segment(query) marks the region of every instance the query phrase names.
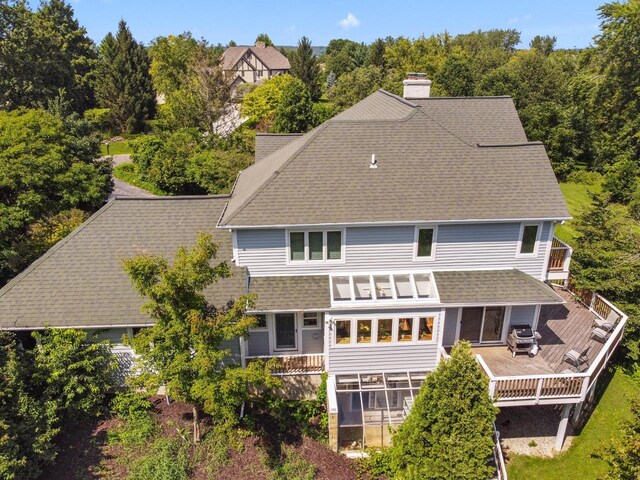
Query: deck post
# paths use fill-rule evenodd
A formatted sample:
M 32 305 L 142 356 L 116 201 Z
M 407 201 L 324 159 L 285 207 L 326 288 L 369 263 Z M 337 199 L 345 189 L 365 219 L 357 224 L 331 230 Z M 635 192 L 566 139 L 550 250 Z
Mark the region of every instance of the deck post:
M 562 411 L 562 415 L 560 421 L 556 438 L 555 446 L 555 450 L 561 451 L 565 440 L 567 427 L 571 408 L 571 404 L 565 404 Z
M 595 397 L 595 393 L 597 381 L 597 377 L 592 383 L 590 386 L 591 389 L 588 396 L 588 402 L 591 403 L 594 401 Z
M 573 413 L 571 421 L 575 425 L 578 423 L 584 403 L 584 401 L 581 401 L 575 405 L 574 413 Z

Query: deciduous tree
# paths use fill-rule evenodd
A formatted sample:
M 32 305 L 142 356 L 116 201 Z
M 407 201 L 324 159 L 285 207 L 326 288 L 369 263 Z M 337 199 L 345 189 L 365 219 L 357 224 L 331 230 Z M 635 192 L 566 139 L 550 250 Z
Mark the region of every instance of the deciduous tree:
M 301 81 L 297 79 L 287 84 L 283 89 L 281 97 L 276 109 L 274 117 L 274 131 L 282 133 L 304 133 L 314 126 L 314 110 L 310 92 L 306 85 Z

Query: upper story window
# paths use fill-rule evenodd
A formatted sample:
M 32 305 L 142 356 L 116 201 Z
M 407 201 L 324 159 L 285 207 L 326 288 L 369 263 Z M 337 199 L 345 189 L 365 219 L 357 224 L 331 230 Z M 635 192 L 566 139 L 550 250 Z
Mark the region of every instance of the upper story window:
M 523 224 L 521 225 L 518 249 L 518 255 L 523 256 L 529 255 L 533 256 L 537 255 L 538 251 L 539 238 L 541 229 L 539 224 L 535 223 L 536 224 Z
M 330 231 L 292 231 L 288 232 L 288 248 L 289 252 L 288 256 L 289 262 L 311 262 L 334 261 L 341 262 L 344 258 L 344 234 L 342 230 L 332 230 Z
M 416 227 L 414 245 L 414 260 L 433 260 L 435 255 L 437 227 Z

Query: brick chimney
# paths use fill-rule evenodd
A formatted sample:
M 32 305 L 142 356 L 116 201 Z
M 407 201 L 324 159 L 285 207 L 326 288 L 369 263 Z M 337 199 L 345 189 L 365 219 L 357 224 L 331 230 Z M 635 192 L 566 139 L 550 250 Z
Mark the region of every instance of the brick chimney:
M 426 73 L 417 73 L 411 72 L 407 74 L 407 79 L 403 80 L 403 98 L 410 100 L 424 99 L 429 98 L 430 92 L 431 80 L 426 78 Z
M 265 42 L 263 41 L 258 41 L 255 43 L 255 47 L 258 48 L 265 48 Z

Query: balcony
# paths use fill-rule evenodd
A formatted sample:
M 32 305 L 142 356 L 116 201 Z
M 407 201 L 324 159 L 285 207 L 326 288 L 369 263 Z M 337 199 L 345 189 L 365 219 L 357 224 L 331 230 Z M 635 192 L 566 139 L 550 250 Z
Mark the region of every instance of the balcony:
M 566 300 L 566 304 L 542 307 L 537 329 L 541 336 L 539 353 L 535 356 L 521 355 L 513 356 L 506 346 L 473 348 L 479 363 L 489 378 L 491 395 L 497 406 L 508 406 L 579 403 L 585 400 L 593 391 L 596 381 L 623 337 L 627 316 L 605 299 L 594 292 L 576 289 L 570 280 L 567 288 L 554 286 L 556 292 Z M 587 350 L 588 363 L 582 363 L 578 369 L 565 360 L 565 354 L 571 350 L 582 351 Z M 592 332 L 596 320 L 610 322 L 614 327 L 606 338 L 599 340 L 593 337 Z
M 293 375 L 316 374 L 324 372 L 324 354 L 301 354 L 299 355 L 262 356 L 249 356 L 245 357 L 247 364 L 255 360 L 260 359 L 265 361 L 270 360 L 275 358 L 277 365 L 273 370 L 273 374 L 278 375 Z
M 566 280 L 569 275 L 569 267 L 573 249 L 567 244 L 556 237 L 554 237 L 552 242 L 548 265 L 547 266 L 547 274 L 546 276 L 547 280 Z

